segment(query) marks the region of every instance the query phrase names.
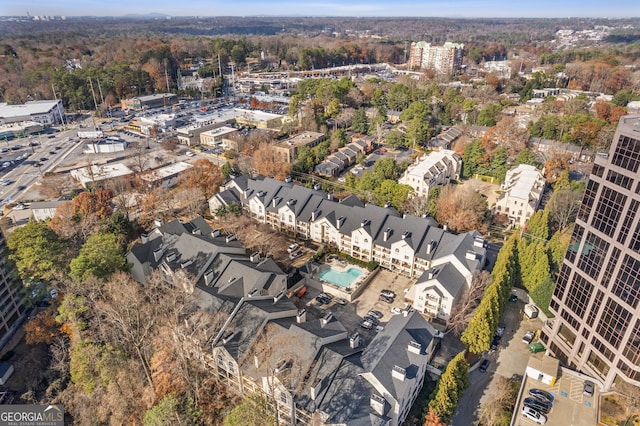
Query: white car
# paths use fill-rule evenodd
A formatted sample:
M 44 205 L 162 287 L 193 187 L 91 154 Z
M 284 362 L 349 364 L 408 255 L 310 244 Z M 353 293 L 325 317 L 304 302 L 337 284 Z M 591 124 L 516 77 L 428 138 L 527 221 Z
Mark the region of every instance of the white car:
M 196 155 L 193 152 L 189 151 L 188 151 L 184 154 L 189 157 L 193 157 Z
M 531 344 L 534 338 L 534 332 L 528 330 L 522 340 L 524 344 Z
M 299 245 L 295 243 L 289 246 L 287 250 L 288 253 L 292 253 L 299 248 Z
M 522 416 L 537 423 L 541 425 L 545 424 L 547 420 L 546 416 L 545 416 L 537 411 L 529 407 L 523 407 L 522 412 L 521 411 Z
M 392 307 L 391 310 L 392 313 L 395 314 L 399 314 L 403 311 L 400 308 L 396 307 Z

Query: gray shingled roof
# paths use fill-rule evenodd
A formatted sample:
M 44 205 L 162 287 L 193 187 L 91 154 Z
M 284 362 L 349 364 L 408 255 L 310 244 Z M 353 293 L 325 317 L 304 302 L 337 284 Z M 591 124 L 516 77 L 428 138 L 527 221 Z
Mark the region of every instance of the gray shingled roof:
M 462 288 L 466 286 L 466 278 L 460 273 L 456 267 L 449 262 L 442 265 L 439 265 L 431 269 L 435 273 L 432 279 L 429 279 L 429 271 L 425 271 L 417 281 L 415 285 L 432 282 L 432 285 L 425 287 L 428 289 L 433 287 L 436 292 L 440 293 L 440 292 L 435 285 L 435 281 L 441 284 L 442 287 L 446 289 L 448 293 L 454 297 L 457 297 Z

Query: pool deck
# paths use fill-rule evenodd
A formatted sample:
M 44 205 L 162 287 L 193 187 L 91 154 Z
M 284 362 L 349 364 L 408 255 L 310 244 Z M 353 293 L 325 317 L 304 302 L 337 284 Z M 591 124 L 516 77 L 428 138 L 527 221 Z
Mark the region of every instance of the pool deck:
M 313 275 L 312 279 L 320 285 L 321 289 L 338 297 L 342 297 L 349 300 L 355 295 L 359 293 L 358 290 L 361 285 L 366 281 L 371 274 L 371 272 L 367 269 L 340 259 L 331 259 L 320 265 L 320 270 Z M 323 279 L 318 275 L 326 270 L 331 269 L 337 272 L 345 273 L 352 268 L 357 269 L 361 272 L 360 276 L 355 279 L 347 287 L 343 287 L 328 280 Z

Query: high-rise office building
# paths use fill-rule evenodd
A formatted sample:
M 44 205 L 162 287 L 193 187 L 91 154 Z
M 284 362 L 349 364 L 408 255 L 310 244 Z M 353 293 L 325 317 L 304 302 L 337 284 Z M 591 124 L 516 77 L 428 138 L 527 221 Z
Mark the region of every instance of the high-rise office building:
M 21 299 L 20 286 L 15 281 L 13 275 L 13 268 L 6 262 L 7 250 L 4 236 L 0 230 L 0 342 L 5 337 L 12 327 L 20 317 L 24 310 Z
M 622 380 L 640 387 L 640 218 L 638 214 L 640 203 L 640 116 L 626 116 L 620 120 L 608 155 L 597 155 L 577 217 L 575 227 L 557 281 L 550 307 L 556 318 L 548 322 L 543 329 L 542 340 L 547 343 L 549 351 L 565 365 L 601 379 L 607 389 Z

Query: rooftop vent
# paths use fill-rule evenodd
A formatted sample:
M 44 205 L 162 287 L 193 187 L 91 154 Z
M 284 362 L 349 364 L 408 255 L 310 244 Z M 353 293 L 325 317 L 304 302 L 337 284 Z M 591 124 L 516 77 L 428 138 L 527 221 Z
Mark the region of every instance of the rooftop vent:
M 208 270 L 204 275 L 205 285 L 209 286 L 212 282 L 213 280 L 214 274 L 212 270 Z
M 228 243 L 235 240 L 237 238 L 233 235 L 227 235 L 225 239 L 226 243 Z
M 154 218 L 154 226 L 157 227 L 161 227 L 163 223 L 162 224 L 162 220 L 156 218 L 155 220 Z
M 172 262 L 176 260 L 177 258 L 177 254 L 173 251 L 167 255 L 166 259 L 168 262 Z
M 201 230 L 197 227 L 193 229 L 191 233 L 194 235 L 201 235 Z
M 247 295 L 247 297 L 253 297 L 258 291 L 258 289 L 256 288 L 252 289 Z
M 375 394 L 371 394 L 370 401 L 370 406 L 379 416 L 383 416 L 384 414 L 385 409 L 386 401 L 383 397 L 380 396 Z
M 356 332 L 349 336 L 349 347 L 352 349 L 358 348 L 360 346 L 361 340 L 359 333 Z
M 333 315 L 332 312 L 328 312 L 322 319 L 321 317 L 321 326 L 324 327 L 333 319 Z
M 296 321 L 297 323 L 301 323 L 306 322 L 306 311 L 305 309 L 302 309 L 297 313 L 296 317 Z
M 162 257 L 164 253 L 164 248 L 160 247 L 153 251 L 153 254 L 155 262 L 158 262 Z
M 276 303 L 285 296 L 285 295 L 284 291 L 280 291 L 277 295 L 274 296 L 273 301 L 274 299 L 274 304 Z
M 260 260 L 260 256 L 259 252 L 255 252 L 250 255 L 250 261 L 253 263 L 258 263 Z
M 142 234 L 141 235 L 141 240 L 143 244 L 146 244 L 149 240 L 148 234 L 144 233 Z
M 474 251 L 470 250 L 468 250 L 465 255 L 466 259 L 471 260 L 475 260 L 477 259 L 477 255 Z
M 185 268 L 193 264 L 193 260 L 189 259 L 187 260 L 182 262 L 181 264 L 181 268 Z
M 220 236 L 220 230 L 216 229 L 211 231 L 211 237 L 215 238 Z
M 225 344 L 229 343 L 229 342 L 234 336 L 234 332 L 228 332 L 222 339 L 222 343 Z

